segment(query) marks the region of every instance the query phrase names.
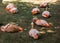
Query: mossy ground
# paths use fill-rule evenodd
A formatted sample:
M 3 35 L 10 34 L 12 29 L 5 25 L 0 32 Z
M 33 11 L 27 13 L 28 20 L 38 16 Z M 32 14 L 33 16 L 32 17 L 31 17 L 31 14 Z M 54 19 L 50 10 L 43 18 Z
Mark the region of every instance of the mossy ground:
M 17 23 L 17 24 L 25 29 L 27 29 L 23 32 L 12 33 L 8 33 L 4 32 L 6 33 L 0 31 L 0 43 L 60 43 L 60 29 L 58 28 L 55 29 L 54 27 L 58 27 L 59 26 L 60 28 L 60 3 L 58 2 L 55 3 L 57 4 L 50 4 L 49 9 L 48 9 L 51 13 L 52 17 L 48 19 L 43 18 L 41 15 L 42 11 L 44 11 L 44 8 L 41 8 L 39 7 L 41 11 L 41 13 L 33 16 L 35 16 L 37 16 L 39 18 L 47 20 L 47 21 L 52 23 L 53 25 L 54 26 L 50 28 L 48 28 L 53 30 L 57 32 L 53 33 L 47 33 L 41 36 L 38 40 L 34 40 L 34 39 L 29 37 L 28 32 L 31 27 L 30 24 L 32 21 L 32 19 L 33 17 L 31 13 L 32 8 L 36 7 L 34 6 L 38 6 L 40 5 L 35 5 L 31 3 L 24 3 L 20 2 L 22 3 L 18 2 L 15 2 L 15 4 L 18 8 L 19 12 L 16 14 L 12 14 L 9 12 L 5 10 L 6 4 L 5 5 L 1 3 L 0 4 L 0 24 L 3 24 L 4 25 L 10 22 L 14 22 Z M 35 26 L 37 27 L 34 27 L 38 29 L 43 28 L 41 27 Z M 44 30 L 49 30 L 47 28 Z

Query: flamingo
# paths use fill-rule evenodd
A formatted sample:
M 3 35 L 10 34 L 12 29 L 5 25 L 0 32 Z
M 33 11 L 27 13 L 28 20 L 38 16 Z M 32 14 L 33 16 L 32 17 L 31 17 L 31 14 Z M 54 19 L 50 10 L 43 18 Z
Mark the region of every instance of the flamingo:
M 46 18 L 49 18 L 51 15 L 49 11 L 48 11 L 46 6 L 46 10 L 42 12 L 42 16 Z
M 38 7 L 34 7 L 36 8 L 33 8 L 31 12 L 32 12 L 32 15 L 34 15 L 40 12 L 40 11 Z
M 43 8 L 49 7 L 48 2 L 44 2 L 40 4 L 40 7 Z
M 13 24 L 7 23 L 9 24 L 4 25 L 6 26 L 1 26 L 1 31 L 4 32 L 12 32 L 19 31 L 23 31 L 23 28 Z
M 7 9 L 8 11 L 15 6 L 14 5 L 13 3 L 9 3 L 6 7 L 6 11 Z
M 38 39 L 39 35 L 37 34 L 40 34 L 38 30 L 36 29 L 34 29 L 34 23 L 32 21 L 31 26 L 32 26 L 30 30 L 29 31 L 29 36 L 35 38 L 33 39 Z
M 33 22 L 37 25 L 43 26 L 46 27 L 50 27 L 50 25 L 46 20 L 35 18 L 33 18 Z
M 13 7 L 13 8 L 9 10 L 12 14 L 19 12 L 17 11 L 19 10 L 15 7 Z

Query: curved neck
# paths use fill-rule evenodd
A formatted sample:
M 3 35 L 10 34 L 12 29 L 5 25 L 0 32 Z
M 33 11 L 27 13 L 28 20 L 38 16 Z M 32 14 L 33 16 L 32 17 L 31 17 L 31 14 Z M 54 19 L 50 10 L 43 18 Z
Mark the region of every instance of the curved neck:
M 31 26 L 32 30 L 34 27 L 34 23 L 32 21 Z

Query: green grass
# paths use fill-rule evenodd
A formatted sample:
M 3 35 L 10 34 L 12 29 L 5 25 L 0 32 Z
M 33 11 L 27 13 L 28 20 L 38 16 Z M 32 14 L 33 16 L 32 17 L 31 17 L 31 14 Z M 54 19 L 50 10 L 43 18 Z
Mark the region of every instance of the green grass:
M 29 37 L 28 32 L 31 27 L 30 24 L 32 21 L 33 16 L 32 16 L 31 12 L 32 8 L 36 7 L 34 6 L 38 6 L 40 5 L 35 5 L 31 3 L 21 3 L 17 2 L 14 4 L 18 7 L 19 11 L 17 14 L 12 14 L 9 12 L 5 10 L 6 5 L 2 4 L 0 4 L 0 25 L 1 23 L 5 25 L 6 24 L 10 22 L 14 22 L 18 24 L 20 26 L 24 27 L 24 29 L 28 29 L 23 32 L 12 33 L 8 33 L 4 32 L 6 33 L 0 31 L 0 43 L 60 43 L 60 29 L 59 28 L 55 29 L 54 27 L 60 26 L 60 6 L 58 1 L 57 4 L 50 4 L 49 10 L 51 13 L 52 17 L 48 19 L 43 18 L 41 15 L 42 11 L 45 11 L 43 10 L 45 9 L 41 8 L 40 7 L 41 13 L 37 15 L 33 15 L 36 16 L 39 18 L 47 20 L 49 22 L 53 23 L 53 27 L 49 28 L 50 29 L 57 31 L 54 33 L 47 33 L 43 35 L 37 40 L 35 40 Z M 40 29 L 38 28 L 42 28 L 37 26 L 34 28 Z M 46 29 L 47 31 L 47 28 Z

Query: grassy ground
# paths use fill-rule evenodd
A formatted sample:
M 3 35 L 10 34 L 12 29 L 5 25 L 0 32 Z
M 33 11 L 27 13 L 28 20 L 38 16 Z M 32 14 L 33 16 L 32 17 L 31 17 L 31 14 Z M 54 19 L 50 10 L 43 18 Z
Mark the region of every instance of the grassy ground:
M 56 32 L 54 33 L 47 33 L 43 35 L 37 40 L 35 40 L 31 38 L 28 36 L 28 32 L 31 26 L 30 25 L 31 22 L 33 17 L 31 13 L 32 8 L 36 6 L 37 5 L 35 5 L 31 3 L 19 3 L 19 2 L 14 4 L 17 6 L 18 6 L 19 12 L 16 14 L 12 14 L 9 12 L 5 10 L 6 5 L 0 3 L 0 24 L 3 24 L 4 25 L 10 22 L 14 22 L 19 24 L 17 25 L 24 27 L 24 29 L 27 29 L 23 32 L 13 33 L 8 33 L 4 32 L 6 33 L 0 31 L 0 43 L 60 43 L 60 29 L 58 28 L 53 28 L 56 27 L 60 27 L 60 7 L 59 3 L 60 5 L 59 1 L 57 2 L 55 3 L 57 4 L 50 4 L 50 6 L 49 10 L 51 13 L 52 17 L 48 19 L 43 18 L 41 15 L 41 13 L 37 15 L 34 16 L 38 16 L 36 17 L 47 20 L 49 22 L 53 23 L 53 27 L 49 28 L 50 29 L 54 30 Z M 37 27 L 34 27 L 38 29 L 43 28 L 41 27 L 35 26 Z M 45 10 L 42 8 L 40 8 L 41 12 Z M 48 30 L 46 27 L 45 31 Z M 38 4 L 37 6 L 39 6 Z

